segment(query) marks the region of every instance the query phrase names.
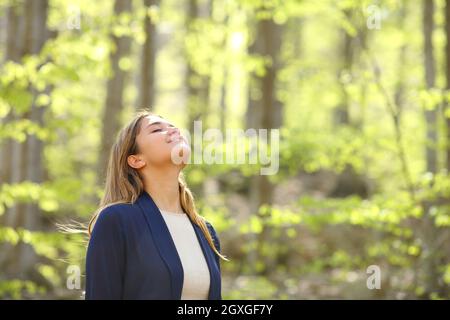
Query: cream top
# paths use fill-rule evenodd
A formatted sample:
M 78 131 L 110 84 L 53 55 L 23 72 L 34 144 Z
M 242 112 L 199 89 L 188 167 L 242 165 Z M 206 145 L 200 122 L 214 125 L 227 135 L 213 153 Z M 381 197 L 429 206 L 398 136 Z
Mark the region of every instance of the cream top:
M 172 237 L 182 264 L 184 274 L 184 278 L 181 299 L 184 300 L 207 300 L 209 295 L 210 279 L 209 269 L 201 247 L 194 229 L 187 214 L 177 213 L 160 210 Z

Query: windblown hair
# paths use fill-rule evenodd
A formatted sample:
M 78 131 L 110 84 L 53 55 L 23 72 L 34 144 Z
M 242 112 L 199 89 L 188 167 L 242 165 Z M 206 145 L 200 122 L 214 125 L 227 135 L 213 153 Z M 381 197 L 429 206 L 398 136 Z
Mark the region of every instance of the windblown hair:
M 99 215 L 103 209 L 112 205 L 122 203 L 134 203 L 144 190 L 144 185 L 142 180 L 136 169 L 129 166 L 127 162 L 128 156 L 139 152 L 138 146 L 136 142 L 136 138 L 140 130 L 142 119 L 154 113 L 144 110 L 137 113 L 135 117 L 120 131 L 110 153 L 106 174 L 105 191 L 98 208 L 93 215 L 87 228 L 87 232 L 90 236 Z M 180 203 L 182 208 L 193 222 L 200 227 L 213 251 L 221 258 L 228 261 L 229 260 L 216 249 L 212 236 L 209 231 L 204 218 L 198 214 L 194 201 L 194 197 L 184 181 L 182 173 L 179 178 Z

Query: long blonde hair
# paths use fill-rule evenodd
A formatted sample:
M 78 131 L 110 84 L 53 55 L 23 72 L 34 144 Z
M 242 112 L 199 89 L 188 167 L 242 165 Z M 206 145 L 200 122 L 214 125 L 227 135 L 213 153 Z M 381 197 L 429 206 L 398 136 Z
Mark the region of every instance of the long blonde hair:
M 87 232 L 90 236 L 96 221 L 101 211 L 105 208 L 114 204 L 123 203 L 134 203 L 144 190 L 144 186 L 140 176 L 136 170 L 128 165 L 127 160 L 127 156 L 138 153 L 138 147 L 136 141 L 136 137 L 139 132 L 142 119 L 150 115 L 155 115 L 146 109 L 138 112 L 134 118 L 120 131 L 112 148 L 110 154 L 107 168 L 104 194 L 101 200 L 98 208 L 93 215 L 87 228 Z M 213 238 L 208 229 L 205 219 L 199 215 L 195 207 L 194 198 L 185 181 L 182 174 L 179 175 L 180 204 L 191 220 L 201 229 L 213 251 L 222 259 L 228 261 L 228 259 L 217 250 L 214 244 Z

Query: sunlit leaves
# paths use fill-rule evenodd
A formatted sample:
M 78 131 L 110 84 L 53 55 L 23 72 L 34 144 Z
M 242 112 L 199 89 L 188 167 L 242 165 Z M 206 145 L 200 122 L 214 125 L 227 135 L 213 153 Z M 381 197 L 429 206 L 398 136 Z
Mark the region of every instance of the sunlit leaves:
M 294 129 L 291 130 L 281 129 L 282 139 L 280 148 L 281 158 L 281 167 L 288 169 L 288 172 L 296 172 L 301 169 L 311 173 L 320 169 L 332 169 L 340 173 L 347 165 L 351 165 L 357 171 L 361 171 L 363 168 L 365 137 L 357 134 L 353 128 L 342 127 L 335 130 L 333 134 L 325 132 L 326 128 L 321 131 Z
M 11 138 L 20 142 L 24 142 L 28 134 L 29 135 L 33 135 L 37 136 L 40 140 L 44 140 L 49 137 L 49 133 L 48 128 L 45 128 L 27 119 L 22 119 L 24 120 L 19 120 L 7 123 L 1 126 L 0 127 L 0 140 L 7 138 Z
M 15 203 L 20 202 L 37 203 L 42 210 L 48 212 L 55 212 L 59 207 L 57 197 L 55 191 L 46 187 L 45 184 L 38 184 L 30 182 L 24 182 L 12 185 L 8 184 L 2 184 L 0 190 L 0 213 L 4 211 L 5 207 L 11 207 Z
M 229 229 L 235 226 L 236 222 L 232 215 L 231 216 L 226 207 L 222 206 L 213 206 L 204 204 L 205 201 L 197 200 L 197 205 L 198 213 L 214 226 L 214 228 L 217 232 L 221 232 Z
M 15 280 L 0 281 L 0 296 L 4 297 L 8 297 L 12 299 L 21 299 L 24 295 L 29 297 L 34 296 L 39 293 L 40 294 L 45 294 L 45 288 L 38 285 L 32 281 L 27 280 L 13 279 Z
M 447 264 L 445 267 L 444 279 L 445 283 L 450 284 L 450 264 Z
M 262 276 L 256 276 L 248 277 L 242 276 L 235 279 L 233 287 L 228 291 L 224 293 L 224 299 L 270 299 L 274 297 L 277 293 L 277 287 L 270 281 L 266 277 Z
M 443 102 L 443 98 L 442 91 L 441 91 L 437 89 L 432 89 L 430 90 L 424 90 L 420 91 L 419 95 L 420 101 L 421 99 L 421 104 L 425 110 L 429 111 L 434 110 Z

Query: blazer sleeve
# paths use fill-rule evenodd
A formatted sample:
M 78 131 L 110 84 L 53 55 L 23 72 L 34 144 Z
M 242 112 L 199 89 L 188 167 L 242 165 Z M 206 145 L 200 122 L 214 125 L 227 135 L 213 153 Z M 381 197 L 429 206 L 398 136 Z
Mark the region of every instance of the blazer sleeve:
M 107 208 L 101 211 L 92 231 L 88 246 L 86 258 L 86 291 L 85 300 L 101 299 L 110 300 L 122 299 L 123 283 L 123 278 L 125 262 L 125 249 L 124 232 L 120 222 L 120 217 L 117 212 L 111 208 Z
M 206 222 L 206 224 L 210 232 L 213 239 L 214 244 L 217 250 L 217 251 L 221 253 L 221 247 L 219 237 L 218 237 L 216 232 L 212 225 L 208 222 Z M 217 264 L 219 269 L 219 271 L 221 271 L 220 264 L 220 258 L 216 255 L 218 254 L 214 254 L 216 259 Z

